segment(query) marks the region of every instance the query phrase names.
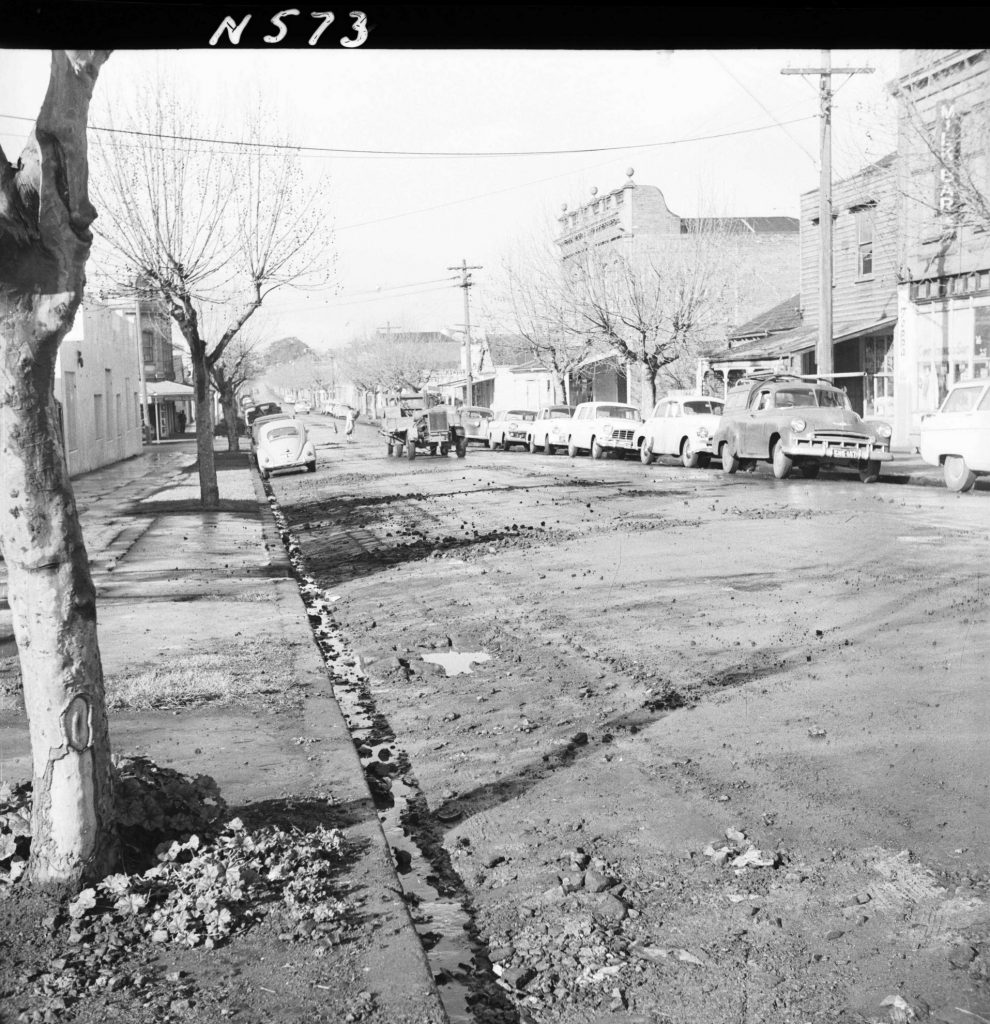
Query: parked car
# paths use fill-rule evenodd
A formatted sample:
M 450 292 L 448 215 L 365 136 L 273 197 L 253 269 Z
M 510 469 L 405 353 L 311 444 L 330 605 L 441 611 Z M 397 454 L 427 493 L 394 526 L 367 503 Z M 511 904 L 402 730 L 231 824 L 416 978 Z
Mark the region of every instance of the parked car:
M 263 402 L 245 410 L 245 420 L 250 427 L 259 417 L 283 413 L 280 404 L 272 402 Z
M 487 441 L 489 448 L 507 450 L 513 445 L 522 445 L 527 444 L 530 423 L 535 420 L 536 412 L 532 410 L 514 409 L 503 412 L 496 412 L 488 424 L 488 437 Z
M 294 405 L 294 411 L 298 414 L 310 414 L 312 411 L 312 406 L 310 402 L 303 400 L 301 401 L 297 401 Z
M 553 421 L 562 420 L 570 420 L 574 411 L 574 407 L 565 405 L 557 405 L 538 410 L 535 418 L 530 425 L 528 440 L 528 447 L 531 454 L 540 450 L 549 455 L 554 454 L 555 448 L 549 437 L 550 427 L 556 425 Z
M 886 422 L 863 419 L 853 410 L 845 393 L 825 380 L 808 380 L 795 375 L 780 374 L 757 378 L 746 378 L 729 390 L 713 442 L 721 458 L 724 472 L 735 473 L 744 462 L 765 461 L 771 462 L 775 478 L 786 479 L 795 465 L 806 478 L 816 478 L 822 465 L 856 468 L 863 483 L 875 482 L 879 477 L 882 463 L 892 459 L 890 448 L 891 427 Z
M 554 422 L 549 435 L 552 446 L 567 446 L 568 454 L 573 458 L 580 451 L 589 451 L 593 459 L 599 459 L 607 452 L 636 452 L 636 438 L 642 436 L 643 419 L 638 407 L 624 403 L 592 401 L 577 405 L 571 419 Z
M 486 443 L 488 439 L 488 426 L 495 414 L 490 408 L 484 407 L 466 406 L 460 408 L 461 422 L 465 426 L 467 442 Z
M 642 433 L 637 439 L 642 462 L 649 465 L 659 455 L 678 455 L 686 468 L 707 467 L 712 457 L 714 436 L 724 403 L 719 399 L 701 395 L 692 395 L 685 397 L 668 397 L 658 402 L 649 418 L 645 421 Z
M 960 381 L 952 387 L 937 412 L 923 416 L 921 424 L 920 452 L 923 460 L 929 464 L 942 466 L 946 485 L 950 491 L 963 492 L 972 489 L 978 476 L 990 473 L 990 379 Z
M 254 445 L 255 457 L 262 478 L 267 480 L 272 472 L 291 469 L 303 469 L 308 472 L 316 472 L 316 458 L 313 443 L 308 439 L 305 427 L 300 421 L 282 416 L 258 424 Z

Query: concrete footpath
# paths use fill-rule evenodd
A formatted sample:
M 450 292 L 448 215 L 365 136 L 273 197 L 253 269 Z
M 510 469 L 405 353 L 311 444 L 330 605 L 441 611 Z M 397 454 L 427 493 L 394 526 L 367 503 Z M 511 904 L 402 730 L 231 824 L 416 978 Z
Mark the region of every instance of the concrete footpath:
M 314 640 L 305 607 L 264 492 L 246 457 L 217 452 L 222 509 L 204 513 L 199 507 L 194 442 L 184 441 L 148 447 L 133 459 L 83 475 L 73 482 L 98 598 L 99 637 L 109 694 L 128 686 L 173 693 L 186 681 L 199 686 L 209 672 L 244 700 L 195 706 L 180 701 L 145 711 L 133 708 L 110 711 L 111 743 L 116 753 L 139 753 L 186 774 L 212 774 L 232 812 L 260 814 L 269 805 L 284 814 L 294 801 L 327 802 L 332 825 L 346 832 L 352 852 L 343 881 L 348 901 L 358 905 L 364 943 L 351 944 L 347 974 L 372 994 L 386 1019 L 440 1022 L 446 1019 L 423 948 L 416 935 L 356 750 L 336 700 L 326 664 Z M 0 561 L 0 781 L 31 777 L 27 730 L 16 681 L 17 672 L 4 568 Z

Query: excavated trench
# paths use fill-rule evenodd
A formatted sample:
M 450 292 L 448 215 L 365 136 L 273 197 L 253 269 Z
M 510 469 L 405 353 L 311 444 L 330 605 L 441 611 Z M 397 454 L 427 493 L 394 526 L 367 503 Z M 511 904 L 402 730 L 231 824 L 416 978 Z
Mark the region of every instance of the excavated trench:
M 385 718 L 377 711 L 368 678 L 358 657 L 351 651 L 333 615 L 331 597 L 308 572 L 302 552 L 267 482 L 268 500 L 295 575 L 315 639 L 329 673 L 334 692 L 358 752 L 413 923 L 434 976 L 444 1008 L 452 1024 L 519 1024 L 517 1011 L 496 980 L 485 944 L 478 938 L 468 894 L 443 845 L 444 820 L 452 820 L 444 809 L 431 812 L 412 772 L 410 762 Z

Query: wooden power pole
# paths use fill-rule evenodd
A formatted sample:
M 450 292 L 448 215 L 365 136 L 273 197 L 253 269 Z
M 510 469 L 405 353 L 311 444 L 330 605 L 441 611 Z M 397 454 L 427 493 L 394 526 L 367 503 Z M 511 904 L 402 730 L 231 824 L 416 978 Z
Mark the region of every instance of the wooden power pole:
M 473 405 L 472 350 L 469 304 L 469 289 L 473 284 L 469 270 L 478 269 L 484 269 L 480 266 L 468 266 L 463 258 L 460 266 L 448 266 L 448 270 L 461 271 L 461 281 L 458 286 L 464 289 L 465 343 L 464 341 L 466 375 L 465 398 L 464 403 L 465 407 Z
M 810 68 L 782 69 L 781 74 L 820 75 L 820 175 L 819 198 L 819 327 L 816 356 L 817 374 L 823 377 L 831 377 L 834 372 L 833 348 L 832 283 L 832 200 L 831 157 L 832 75 L 870 73 L 876 69 L 868 67 L 832 68 L 830 50 L 822 49 L 822 67 Z

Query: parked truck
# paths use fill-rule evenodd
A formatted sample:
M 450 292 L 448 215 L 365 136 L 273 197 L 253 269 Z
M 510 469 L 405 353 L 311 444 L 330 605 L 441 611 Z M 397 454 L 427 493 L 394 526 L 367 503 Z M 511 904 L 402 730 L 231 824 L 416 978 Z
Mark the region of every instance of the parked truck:
M 445 456 L 453 449 L 459 459 L 465 457 L 467 449 L 466 431 L 458 411 L 449 406 L 440 404 L 434 396 L 418 392 L 403 392 L 386 402 L 381 431 L 386 440 L 386 451 L 388 456 L 405 454 L 408 459 L 414 459 L 418 451 Z

